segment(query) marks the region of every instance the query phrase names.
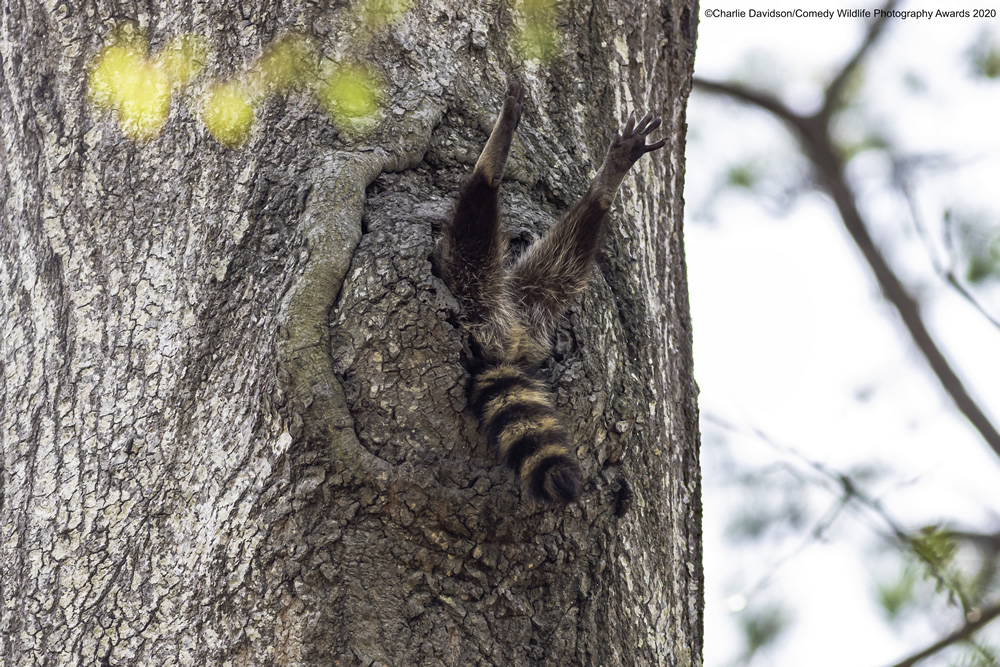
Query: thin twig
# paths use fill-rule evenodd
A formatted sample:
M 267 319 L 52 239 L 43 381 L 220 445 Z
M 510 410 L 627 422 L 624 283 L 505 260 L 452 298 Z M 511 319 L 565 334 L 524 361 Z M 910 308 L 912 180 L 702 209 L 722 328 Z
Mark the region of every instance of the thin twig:
M 929 234 L 920 214 L 915 195 L 910 187 L 909 180 L 903 168 L 897 161 L 893 159 L 893 180 L 907 203 L 911 219 L 919 237 L 927 249 L 929 259 L 936 273 L 974 308 L 989 322 L 996 328 L 1000 329 L 1000 321 L 993 317 L 966 288 L 956 277 L 951 267 L 946 268 L 938 259 L 934 251 Z
M 851 57 L 827 86 L 822 107 L 817 115 L 823 118 L 829 118 L 841 103 L 844 90 L 850 78 L 859 67 L 869 52 L 873 44 L 877 42 L 888 21 L 887 13 L 893 9 L 898 4 L 897 0 L 888 0 L 882 9 L 882 13 L 870 26 L 865 38 Z
M 703 413 L 702 418 L 727 430 L 738 433 L 746 431 L 774 449 L 798 459 L 840 490 L 839 498 L 844 505 L 853 500 L 859 506 L 872 514 L 883 523 L 888 530 L 888 536 L 872 525 L 873 530 L 894 542 L 924 565 L 929 575 L 956 598 L 964 612 L 972 611 L 973 606 L 957 581 L 925 552 L 918 548 L 913 538 L 885 508 L 880 500 L 869 495 L 849 475 L 832 469 L 824 464 L 809 458 L 793 447 L 780 444 L 758 426 L 751 426 L 743 429 L 720 417 L 709 413 Z
M 891 667 L 910 667 L 949 646 L 968 639 L 977 631 L 989 623 L 1000 615 L 1000 602 L 983 610 L 975 610 L 966 616 L 967 620 L 962 627 L 924 649 L 896 663 Z M 975 620 L 968 620 L 971 615 Z

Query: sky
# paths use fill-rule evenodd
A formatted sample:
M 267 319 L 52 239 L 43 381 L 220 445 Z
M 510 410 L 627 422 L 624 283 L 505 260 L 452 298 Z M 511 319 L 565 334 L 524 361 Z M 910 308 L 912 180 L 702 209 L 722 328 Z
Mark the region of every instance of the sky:
M 961 625 L 961 613 L 942 604 L 934 622 L 887 623 L 873 593 L 876 581 L 894 578 L 900 562 L 878 537 L 879 519 L 845 512 L 832 523 L 823 540 L 810 539 L 809 531 L 838 498 L 811 463 L 844 472 L 873 464 L 884 470 L 865 487 L 908 529 L 946 520 L 982 530 L 1000 530 L 1000 460 L 950 403 L 879 290 L 827 197 L 808 188 L 809 169 L 784 127 L 762 112 L 696 91 L 690 101 L 685 227 L 695 346 L 695 375 L 701 389 L 705 502 L 706 667 L 740 664 L 739 614 L 781 600 L 789 608 L 790 630 L 755 665 L 889 665 Z M 968 50 L 982 39 L 1000 40 L 1000 18 L 894 18 L 864 71 L 859 90 L 862 108 L 845 116 L 836 129 L 842 138 L 859 142 L 870 127 L 899 147 L 899 154 L 931 158 L 911 176 L 919 221 L 890 186 L 891 165 L 880 153 L 861 154 L 849 164 L 848 174 L 877 243 L 920 302 L 928 326 L 979 405 L 1000 425 L 1000 332 L 936 276 L 933 261 L 962 270 L 960 253 L 949 252 L 943 211 L 950 210 L 954 220 L 978 220 L 985 242 L 1000 231 L 1000 205 L 995 194 L 1000 178 L 1000 84 L 970 78 Z M 764 3 L 704 2 L 701 9 L 695 76 L 718 80 L 737 80 L 776 92 L 797 112 L 814 110 L 825 84 L 861 41 L 869 21 L 862 18 L 711 17 L 706 10 L 876 8 L 878 4 L 800 4 L 770 0 Z M 731 483 L 734 471 L 752 471 L 777 489 L 808 480 L 803 527 L 755 544 L 735 545 L 724 537 L 733 517 L 746 509 L 745 487 Z M 752 193 L 725 187 L 728 168 L 751 164 L 762 179 Z M 995 283 L 972 288 L 981 305 L 1000 320 L 1000 286 Z M 976 8 L 959 1 L 939 4 L 902 2 L 902 10 Z

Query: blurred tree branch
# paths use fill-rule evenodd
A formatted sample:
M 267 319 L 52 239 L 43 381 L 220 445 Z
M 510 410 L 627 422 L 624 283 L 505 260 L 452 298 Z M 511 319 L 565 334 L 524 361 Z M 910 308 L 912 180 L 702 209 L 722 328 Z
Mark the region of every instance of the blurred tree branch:
M 977 609 L 966 616 L 967 622 L 960 628 L 919 652 L 912 655 L 896 663 L 891 667 L 910 667 L 951 645 L 968 639 L 977 631 L 996 618 L 1000 616 L 1000 602 L 985 609 Z
M 1000 532 L 996 533 L 986 533 L 958 530 L 949 530 L 947 533 L 950 538 L 967 542 L 993 555 L 1000 553 Z
M 853 505 L 868 512 L 888 528 L 888 535 L 870 523 L 871 527 L 922 563 L 928 575 L 959 604 L 966 620 L 963 626 L 924 649 L 896 663 L 891 667 L 910 667 L 953 644 L 968 640 L 975 633 L 1000 616 L 1000 600 L 984 607 L 981 601 L 972 601 L 959 580 L 927 549 L 923 531 L 910 532 L 886 509 L 881 501 L 867 492 L 859 482 L 849 474 L 833 469 L 822 463 L 808 458 L 796 448 L 781 444 L 758 426 L 739 426 L 711 412 L 703 412 L 703 419 L 724 430 L 754 437 L 779 452 L 796 458 L 820 477 L 826 488 L 837 495 L 834 507 L 827 512 L 811 531 L 811 539 L 818 538 L 827 531 L 846 506 Z M 950 540 L 962 540 L 984 551 L 987 561 L 992 561 L 1000 548 L 1000 532 L 987 533 L 950 529 L 944 529 L 938 534 Z M 773 570 L 751 588 L 751 592 L 761 589 L 773 575 Z M 775 570 L 800 552 L 808 541 L 775 565 Z M 789 472 L 795 475 L 795 471 L 789 467 Z M 993 571 L 987 563 L 986 568 Z
M 882 34 L 888 20 L 887 12 L 893 9 L 898 4 L 897 0 L 889 0 L 883 8 L 883 13 L 871 24 L 865 38 L 853 55 L 841 69 L 826 88 L 823 105 L 817 115 L 828 120 L 843 103 L 844 91 L 851 77 L 859 68 L 864 58 Z
M 752 426 L 744 429 L 711 412 L 703 412 L 703 419 L 723 429 L 736 433 L 751 435 L 777 451 L 796 458 L 817 474 L 829 491 L 837 496 L 835 504 L 816 525 L 811 534 L 815 538 L 820 538 L 845 507 L 853 506 L 869 513 L 888 529 L 886 533 L 874 524 L 869 524 L 873 530 L 895 544 L 903 552 L 908 553 L 926 568 L 926 572 L 945 590 L 956 600 L 965 614 L 972 614 L 976 608 L 961 584 L 936 556 L 933 552 L 928 551 L 920 531 L 909 531 L 886 509 L 881 501 L 867 492 L 862 484 L 848 473 L 833 469 L 818 461 L 810 459 L 795 448 L 780 444 L 760 427 Z M 988 539 L 986 535 L 944 530 L 943 536 L 971 541 L 973 535 L 981 539 Z M 762 588 L 773 575 L 768 575 L 757 584 L 754 589 Z M 799 550 L 808 544 L 806 541 Z
M 833 112 L 843 104 L 843 92 L 847 83 L 884 31 L 885 17 L 874 21 L 861 45 L 827 87 L 823 103 L 818 111 L 810 115 L 797 114 L 774 95 L 751 89 L 738 83 L 705 80 L 695 76 L 694 85 L 707 92 L 724 95 L 765 110 L 782 120 L 794 133 L 817 174 L 819 182 L 833 199 L 845 227 L 870 267 L 885 297 L 896 309 L 913 341 L 946 391 L 960 411 L 979 432 L 996 454 L 1000 457 L 1000 434 L 983 411 L 971 396 L 927 329 L 917 303 L 894 272 L 868 232 L 868 227 L 859 210 L 857 199 L 845 176 L 845 158 L 831 137 L 830 125 Z M 890 0 L 882 9 L 889 10 L 895 6 L 897 0 Z
M 930 261 L 936 273 L 996 328 L 1000 330 L 1000 321 L 987 311 L 964 285 L 959 281 L 951 267 L 943 265 L 932 250 L 932 246 L 926 226 L 922 220 L 916 198 L 907 175 L 908 169 L 902 160 L 894 158 L 892 162 L 893 166 L 893 180 L 907 203 L 914 226 L 919 237 L 927 248 Z M 946 222 L 951 218 L 945 216 Z

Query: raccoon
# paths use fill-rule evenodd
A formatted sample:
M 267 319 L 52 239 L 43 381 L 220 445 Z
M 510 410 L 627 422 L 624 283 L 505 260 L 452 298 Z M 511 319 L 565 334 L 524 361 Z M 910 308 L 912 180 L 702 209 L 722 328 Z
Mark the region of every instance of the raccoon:
M 507 268 L 505 258 L 507 239 L 500 223 L 499 187 L 515 132 L 521 117 L 526 88 L 513 78 L 508 83 L 502 110 L 469 180 L 462 187 L 453 218 L 443 227 L 436 254 L 443 279 L 460 304 L 462 323 L 471 335 L 481 367 L 474 372 L 468 399 L 498 457 L 518 475 L 524 493 L 540 503 L 561 506 L 580 499 L 583 474 L 549 388 L 538 370 L 550 352 L 555 327 L 574 297 L 586 287 L 614 198 L 627 172 L 643 154 L 662 148 L 666 140 L 646 144 L 646 137 L 662 123 L 651 113 L 636 121 L 633 113 L 612 141 L 602 165 L 584 195 L 563 218 Z

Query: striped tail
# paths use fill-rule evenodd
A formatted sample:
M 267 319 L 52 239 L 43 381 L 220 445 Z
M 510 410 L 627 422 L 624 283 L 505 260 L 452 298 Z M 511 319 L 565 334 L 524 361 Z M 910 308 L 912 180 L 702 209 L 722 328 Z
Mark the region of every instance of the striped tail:
M 545 384 L 520 367 L 503 363 L 487 368 L 472 379 L 471 404 L 479 417 L 491 446 L 495 446 L 502 460 L 518 474 L 523 489 L 535 500 L 549 504 L 566 504 L 577 500 L 581 495 L 582 478 L 581 469 L 568 444 L 568 434 L 558 417 L 549 391 Z

